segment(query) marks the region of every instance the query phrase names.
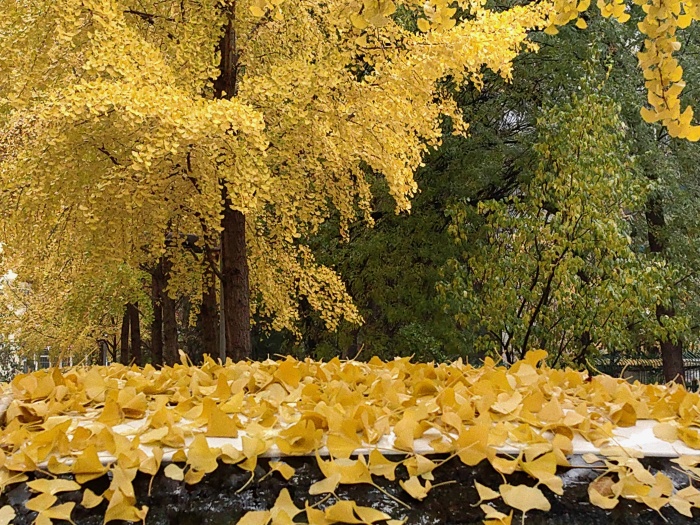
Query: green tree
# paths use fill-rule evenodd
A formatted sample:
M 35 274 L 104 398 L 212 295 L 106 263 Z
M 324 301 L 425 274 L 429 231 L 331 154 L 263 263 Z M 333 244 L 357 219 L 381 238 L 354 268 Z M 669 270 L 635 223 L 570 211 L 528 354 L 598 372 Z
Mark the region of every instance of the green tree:
M 594 349 L 630 347 L 628 325 L 644 318 L 644 311 L 654 306 L 653 296 L 663 284 L 663 268 L 635 252 L 630 236 L 631 225 L 626 215 L 644 205 L 644 181 L 634 171 L 624 139 L 625 128 L 619 117 L 619 108 L 607 97 L 585 90 L 566 103 L 543 112 L 537 124 L 536 154 L 537 164 L 531 177 L 506 199 L 483 201 L 475 208 L 468 205 L 454 207 L 451 231 L 462 248 L 462 256 L 450 262 L 450 280 L 441 287 L 447 302 L 454 307 L 458 322 L 477 331 L 476 347 L 505 356 L 508 361 L 520 358 L 531 348 L 547 348 L 553 353 L 554 362 L 580 362 Z

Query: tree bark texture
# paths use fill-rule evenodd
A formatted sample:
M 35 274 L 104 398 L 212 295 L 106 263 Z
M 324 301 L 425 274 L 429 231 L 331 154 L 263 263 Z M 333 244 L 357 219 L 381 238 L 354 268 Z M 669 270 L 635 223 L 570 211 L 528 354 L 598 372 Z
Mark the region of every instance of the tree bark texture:
M 152 273 L 152 298 L 153 320 L 151 327 L 151 345 L 152 363 L 155 367 L 163 365 L 163 312 L 162 307 L 163 283 L 164 279 L 162 258 Z
M 646 218 L 648 229 L 648 240 L 651 253 L 665 255 L 665 242 L 664 238 L 665 220 L 662 197 L 658 195 L 653 195 L 647 199 Z M 675 342 L 668 336 L 660 341 L 663 372 L 665 381 L 674 381 L 680 383 L 684 383 L 683 343 L 680 338 Z M 675 311 L 672 304 L 656 304 L 656 317 L 659 324 L 664 327 L 664 318 L 671 318 L 675 316 Z
M 178 361 L 178 337 L 176 311 L 176 301 L 167 293 L 167 285 L 172 264 L 166 259 L 163 263 L 163 272 L 164 278 L 161 298 L 162 302 L 163 336 L 163 360 L 165 365 L 172 366 Z
M 218 347 L 217 343 L 218 333 L 218 308 L 216 294 L 216 282 L 214 276 L 210 274 L 207 275 L 203 286 L 202 299 L 199 315 L 199 326 L 202 344 L 201 347 L 203 354 L 207 354 L 215 359 L 218 357 Z M 204 356 L 197 356 L 201 359 Z
M 234 209 L 226 189 L 226 182 L 222 180 L 222 199 L 224 203 L 221 240 L 223 306 L 224 318 L 226 356 L 236 361 L 249 358 L 252 354 L 250 327 L 250 295 L 245 231 L 246 219 L 243 213 Z M 219 76 L 214 83 L 215 97 L 229 99 L 236 96 L 239 67 L 239 52 L 235 27 L 235 4 L 228 7 L 228 18 L 219 45 L 220 55 Z
M 120 337 L 120 360 L 121 364 L 125 365 L 129 365 L 129 324 L 130 318 L 129 314 L 128 307 L 125 307 L 125 311 L 122 322 Z
M 129 313 L 130 321 L 131 347 L 131 361 L 138 366 L 142 366 L 142 353 L 141 349 L 142 345 L 140 325 L 140 316 L 138 306 L 138 302 L 134 303 L 128 303 L 127 308 Z
M 223 228 L 222 237 L 222 256 L 223 302 L 226 339 L 226 356 L 234 361 L 239 361 L 251 357 L 252 351 L 250 328 L 249 276 L 248 271 L 245 230 L 246 222 L 244 214 L 239 211 L 231 209 L 227 200 L 227 206 L 224 212 L 222 223 Z

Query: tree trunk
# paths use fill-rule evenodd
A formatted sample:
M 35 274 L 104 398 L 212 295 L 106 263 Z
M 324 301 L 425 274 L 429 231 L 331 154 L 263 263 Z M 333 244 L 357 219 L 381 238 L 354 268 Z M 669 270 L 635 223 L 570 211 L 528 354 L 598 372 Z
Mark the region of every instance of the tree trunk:
M 163 362 L 163 315 L 162 306 L 163 284 L 164 277 L 163 274 L 163 264 L 161 259 L 152 274 L 152 298 L 153 320 L 151 327 L 151 342 L 152 364 L 155 366 L 162 366 Z
M 120 360 L 121 364 L 125 365 L 129 365 L 129 314 L 128 307 L 126 307 L 123 317 L 121 329 L 120 346 Z
M 665 219 L 661 195 L 652 195 L 647 201 L 646 217 L 648 229 L 648 239 L 650 251 L 665 256 L 665 242 L 664 237 Z M 665 381 L 674 381 L 680 383 L 684 383 L 683 344 L 680 338 L 675 341 L 667 334 L 660 342 L 663 371 Z M 671 318 L 675 316 L 675 311 L 672 305 L 656 304 L 656 317 L 659 324 L 664 327 L 663 317 Z
M 207 354 L 215 360 L 218 356 L 218 347 L 217 343 L 218 333 L 218 313 L 216 293 L 216 282 L 214 277 L 209 271 L 205 276 L 205 282 L 203 286 L 202 301 L 199 314 L 199 325 L 201 337 L 201 346 L 203 354 Z M 202 356 L 197 356 L 201 359 Z
M 167 292 L 167 285 L 169 278 L 171 267 L 171 263 L 166 259 L 163 263 L 164 284 L 162 294 L 163 341 L 163 356 L 164 364 L 170 366 L 174 365 L 178 360 L 178 338 L 176 312 L 176 304 L 175 300 L 171 298 Z
M 138 306 L 138 302 L 134 303 L 129 303 L 127 307 L 130 319 L 131 343 L 131 356 L 134 363 L 138 366 L 142 366 L 142 354 L 141 349 L 142 343 L 141 339 L 140 320 Z
M 225 181 L 221 179 L 222 189 L 222 200 L 224 204 L 221 239 L 223 310 L 226 356 L 235 361 L 250 358 L 252 351 L 250 328 L 250 297 L 245 231 L 246 219 L 243 213 L 232 208 L 232 203 L 226 189 Z M 239 52 L 235 27 L 236 16 L 235 4 L 227 7 L 227 21 L 219 45 L 220 57 L 219 76 L 214 83 L 215 97 L 229 99 L 236 95 L 239 66 Z
M 244 360 L 251 357 L 252 349 L 250 331 L 249 281 L 246 247 L 245 226 L 246 222 L 244 214 L 239 211 L 231 209 L 230 201 L 226 200 L 226 208 L 223 215 L 222 226 L 222 254 L 223 302 L 226 339 L 226 356 L 234 361 Z

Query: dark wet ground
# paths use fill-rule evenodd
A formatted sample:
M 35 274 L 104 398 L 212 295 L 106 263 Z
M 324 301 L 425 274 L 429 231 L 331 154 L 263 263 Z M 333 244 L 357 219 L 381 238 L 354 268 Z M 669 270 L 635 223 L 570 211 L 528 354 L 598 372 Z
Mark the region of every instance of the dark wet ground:
M 290 458 L 283 460 L 296 469 L 295 476 L 286 482 L 278 472 L 258 483 L 254 482 L 238 493 L 251 476 L 233 465 L 222 465 L 198 484 L 190 485 L 167 478 L 160 472 L 153 481 L 151 494 L 147 495 L 151 477 L 139 473 L 134 483 L 140 506 L 144 504 L 150 508 L 146 521 L 147 525 L 234 525 L 246 511 L 271 509 L 281 489 L 287 488 L 297 507 L 303 507 L 305 498 L 312 504 L 320 500 L 322 496 L 308 496 L 309 485 L 323 478 L 314 458 Z M 370 485 L 341 485 L 336 492 L 340 498 L 355 500 L 357 504 L 377 508 L 397 519 L 407 518 L 407 525 L 462 525 L 481 524 L 485 514 L 477 507 L 471 507 L 479 499 L 473 484 L 474 480 L 497 490 L 503 479 L 486 462 L 476 467 L 467 467 L 454 458 L 434 471 L 434 484 L 452 480 L 457 482 L 434 488 L 423 502 L 415 501 L 403 491 L 398 483 L 376 478 L 377 483 L 388 492 L 410 505 L 408 510 Z M 571 469 L 560 472 L 564 480 L 564 495 L 560 497 L 543 488 L 553 508 L 549 512 L 531 511 L 524 522 L 528 525 L 666 525 L 700 523 L 700 512 L 695 511 L 695 519 L 686 518 L 669 507 L 662 509 L 663 516 L 641 504 L 623 500 L 612 511 L 605 511 L 588 503 L 587 486 L 599 474 L 589 469 Z M 24 508 L 24 503 L 31 495 L 24 483 L 8 489 L 0 498 L 0 506 L 10 503 L 17 512 L 15 525 L 30 525 L 37 514 Z M 72 516 L 76 525 L 101 525 L 107 503 L 90 510 L 76 506 Z M 653 471 L 661 470 L 681 488 L 688 479 L 678 473 L 667 460 L 649 459 L 643 461 Z M 85 485 L 100 495 L 110 484 L 106 476 Z M 60 494 L 59 502 L 74 501 L 79 504 L 83 495 L 78 491 Z M 516 473 L 508 477 L 511 484 L 533 484 L 526 474 Z M 260 478 L 268 471 L 267 460 L 261 459 L 255 477 Z M 500 501 L 493 505 L 503 512 L 510 512 Z M 521 514 L 515 510 L 513 524 L 520 524 Z M 398 478 L 407 479 L 406 472 L 397 469 Z M 304 513 L 297 516 L 296 521 L 303 521 Z M 332 497 L 321 508 L 334 502 Z

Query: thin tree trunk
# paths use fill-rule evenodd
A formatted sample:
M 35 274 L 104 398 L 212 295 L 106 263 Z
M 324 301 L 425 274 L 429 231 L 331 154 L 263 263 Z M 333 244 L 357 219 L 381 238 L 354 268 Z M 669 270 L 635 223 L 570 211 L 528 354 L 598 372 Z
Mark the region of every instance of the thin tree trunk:
M 167 292 L 167 285 L 169 278 L 171 267 L 171 263 L 166 259 L 163 263 L 164 287 L 163 285 L 162 300 L 163 334 L 163 356 L 164 364 L 170 366 L 174 365 L 178 360 L 178 338 L 176 312 L 176 304 L 175 300 L 171 298 Z
M 647 201 L 646 217 L 648 229 L 648 239 L 650 251 L 665 256 L 665 242 L 664 237 L 665 219 L 662 198 L 658 195 L 652 195 Z M 660 342 L 663 371 L 665 381 L 674 381 L 680 383 L 684 383 L 683 342 L 679 337 L 675 342 L 668 334 Z M 658 322 L 663 328 L 664 324 L 664 317 L 671 318 L 675 316 L 675 311 L 672 304 L 657 304 L 655 313 Z
M 152 298 L 153 320 L 151 327 L 151 342 L 152 364 L 156 366 L 162 366 L 163 362 L 163 315 L 162 306 L 163 284 L 164 277 L 163 274 L 163 264 L 161 259 L 152 274 Z
M 227 206 L 224 212 L 222 223 L 223 228 L 222 237 L 222 271 L 224 299 L 223 303 L 225 315 L 226 355 L 234 361 L 244 360 L 251 357 L 252 349 L 250 327 L 249 280 L 247 259 L 245 229 L 245 216 L 240 211 L 230 209 L 230 202 L 227 200 Z
M 207 354 L 215 360 L 218 356 L 218 347 L 217 343 L 218 333 L 218 313 L 216 293 L 216 282 L 213 275 L 208 272 L 203 286 L 202 301 L 199 314 L 199 325 L 201 337 L 201 346 L 203 354 Z M 196 356 L 201 359 L 203 356 Z
M 121 364 L 125 365 L 129 365 L 129 321 L 130 319 L 129 314 L 128 307 L 125 307 L 125 312 L 123 316 L 122 324 L 121 328 L 120 347 L 120 360 Z
M 138 302 L 134 303 L 129 303 L 127 307 L 130 319 L 131 345 L 131 356 L 134 363 L 138 366 L 142 366 L 142 354 L 141 349 L 142 345 L 140 325 L 140 320 L 138 306 Z

